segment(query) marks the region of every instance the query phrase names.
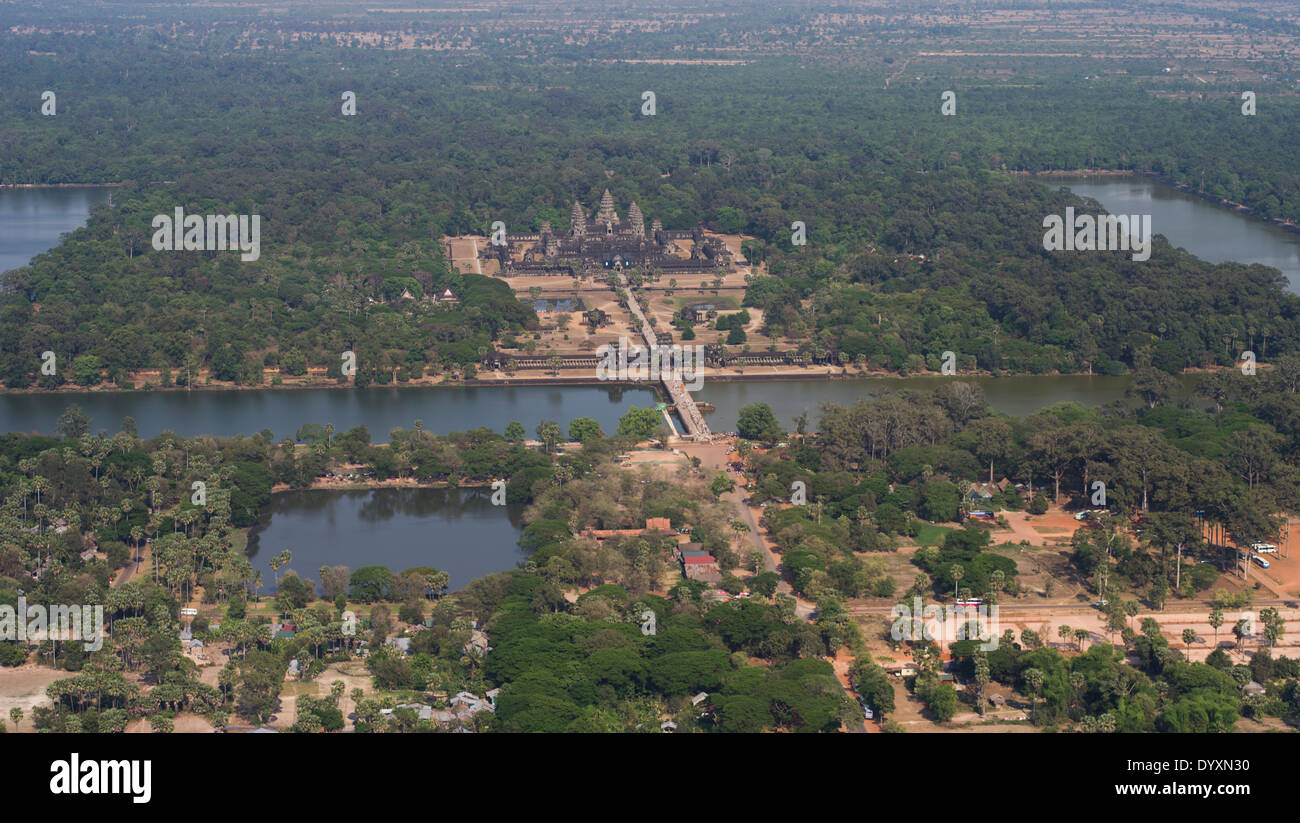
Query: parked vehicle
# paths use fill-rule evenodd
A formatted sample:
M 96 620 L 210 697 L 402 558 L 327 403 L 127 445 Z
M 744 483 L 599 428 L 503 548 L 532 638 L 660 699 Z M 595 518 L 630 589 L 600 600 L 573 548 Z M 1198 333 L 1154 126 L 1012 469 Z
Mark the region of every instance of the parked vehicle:
M 1256 554 L 1252 554 L 1251 557 L 1252 561 L 1262 568 L 1268 569 L 1270 565 L 1268 561 L 1261 556 Z
M 1260 542 L 1255 542 L 1249 545 L 1253 551 L 1260 554 L 1275 554 L 1277 551 L 1277 546 L 1268 543 Z

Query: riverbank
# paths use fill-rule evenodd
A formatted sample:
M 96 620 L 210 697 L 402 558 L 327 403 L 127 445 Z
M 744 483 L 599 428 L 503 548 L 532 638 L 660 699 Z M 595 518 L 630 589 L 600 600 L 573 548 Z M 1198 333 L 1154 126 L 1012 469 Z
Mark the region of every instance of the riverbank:
M 860 379 L 932 379 L 946 376 L 939 372 L 924 371 L 905 374 L 878 368 L 859 369 L 854 366 L 807 366 L 701 367 L 697 372 L 702 382 L 735 382 L 790 381 L 794 382 L 849 381 Z M 440 377 L 387 383 L 371 383 L 366 389 L 517 387 L 559 387 L 570 386 L 651 389 L 662 395 L 659 381 L 608 380 L 595 377 L 590 370 L 561 369 L 558 374 L 508 375 L 502 372 L 491 372 L 492 376 L 467 379 Z M 331 379 L 314 380 L 309 378 L 300 382 L 251 385 L 212 381 L 190 387 L 145 385 L 125 387 L 106 382 L 90 387 L 61 387 L 52 389 L 39 387 L 0 388 L 0 395 L 114 395 L 243 391 L 352 390 L 356 386 L 351 382 L 340 383 Z M 1104 376 L 1094 372 L 1022 372 L 969 370 L 950 375 L 958 378 L 1013 379 Z M 1180 374 L 1189 376 L 1234 368 L 1226 366 L 1217 368 L 1187 367 Z M 1272 365 L 1260 360 L 1256 367 L 1267 370 Z M 1115 377 L 1131 376 L 1131 371 L 1124 373 Z
M 492 488 L 492 482 L 467 480 L 453 484 L 448 481 L 421 481 L 415 478 L 363 479 L 346 479 L 318 477 L 307 488 L 298 488 L 282 483 L 274 484 L 271 488 L 272 495 L 288 492 L 325 490 L 330 491 L 342 491 L 388 489 L 475 489 Z
M 0 189 L 43 189 L 47 188 L 51 189 L 60 188 L 112 188 L 121 187 L 125 184 L 119 183 L 0 183 Z

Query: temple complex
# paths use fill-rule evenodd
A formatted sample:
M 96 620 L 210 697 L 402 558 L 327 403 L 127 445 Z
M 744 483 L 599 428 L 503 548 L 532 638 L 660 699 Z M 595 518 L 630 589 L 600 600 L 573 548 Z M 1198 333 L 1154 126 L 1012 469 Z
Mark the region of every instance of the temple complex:
M 504 243 L 486 245 L 478 253 L 489 258 L 497 258 L 503 276 L 565 275 L 592 274 L 603 269 L 651 269 L 664 274 L 710 274 L 735 271 L 730 252 L 719 238 L 706 236 L 701 225 L 690 231 L 666 230 L 656 218 L 647 229 L 644 216 L 635 202 L 630 203 L 625 220 L 618 214 L 611 192 L 606 188 L 594 217 L 590 218 L 581 203 L 573 204 L 568 232 L 555 233 L 549 221 L 543 221 L 539 232 L 507 234 Z

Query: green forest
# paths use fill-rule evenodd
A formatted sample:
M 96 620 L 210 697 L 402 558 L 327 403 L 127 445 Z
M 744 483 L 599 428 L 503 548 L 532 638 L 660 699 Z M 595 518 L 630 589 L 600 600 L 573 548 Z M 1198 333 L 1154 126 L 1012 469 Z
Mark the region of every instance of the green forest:
M 872 79 L 774 57 L 727 67 L 632 65 L 472 56 L 457 62 L 301 40 L 265 53 L 220 50 L 184 39 L 174 48 L 122 43 L 108 32 L 100 37 L 33 36 L 32 51 L 0 54 L 0 108 L 26 114 L 6 121 L 0 180 L 6 183 L 117 182 L 113 202 L 53 250 L 5 276 L 0 309 L 0 378 L 11 388 L 120 380 L 130 370 L 160 369 L 167 385 L 209 367 L 213 380 L 260 384 L 264 365 L 296 375 L 315 365 L 338 377 L 341 352 L 357 352 L 359 386 L 457 370 L 481 360 L 503 336 L 536 328 L 537 317 L 499 281 L 450 272 L 439 240 L 504 221 L 511 230 L 536 230 L 543 219 L 566 229 L 572 201 L 594 202 L 605 187 L 672 229 L 707 228 L 755 236 L 746 253 L 771 272 L 753 283 L 745 302 L 766 309 L 766 327 L 818 355 L 903 372 L 934 367 L 942 351 L 955 351 L 962 369 L 1123 373 L 1147 347 L 1163 371 L 1230 363 L 1249 345 L 1263 360 L 1297 350 L 1297 298 L 1273 268 L 1200 262 L 1160 242 L 1146 263 L 1117 252 L 1046 253 L 1041 244 L 1043 216 L 1086 204 L 1041 182 L 1004 172 L 1092 167 L 1133 170 L 1244 202 L 1266 217 L 1298 218 L 1293 133 L 1300 108 L 1282 98 L 1246 119 L 1232 99 L 1177 100 L 1154 96 L 1136 83 L 1077 88 L 1067 82 L 962 91 L 960 117 L 938 115 L 939 87 L 878 89 Z M 191 214 L 260 214 L 263 256 L 248 263 L 225 251 L 153 251 L 150 220 L 177 207 Z M 38 89 L 63 89 L 57 117 L 40 116 Z M 53 376 L 39 373 L 40 353 L 50 349 L 64 366 Z M 808 246 L 791 247 L 790 224 L 798 219 L 808 226 Z M 462 299 L 455 307 L 420 299 L 449 287 Z M 341 115 L 343 90 L 358 94 L 358 115 Z M 656 116 L 640 115 L 641 92 L 657 94 Z

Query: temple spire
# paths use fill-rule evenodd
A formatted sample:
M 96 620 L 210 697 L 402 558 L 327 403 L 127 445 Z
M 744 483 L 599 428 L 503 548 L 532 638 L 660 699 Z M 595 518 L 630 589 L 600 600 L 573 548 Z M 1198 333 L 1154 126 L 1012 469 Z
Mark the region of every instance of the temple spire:
M 644 238 L 645 234 L 645 228 L 643 216 L 637 204 L 634 200 L 630 205 L 628 213 L 628 218 L 634 235 L 639 238 Z
M 599 210 L 596 221 L 607 226 L 619 223 L 619 220 L 612 195 L 607 188 L 601 198 Z
M 575 201 L 573 205 L 571 216 L 571 232 L 573 236 L 578 237 L 584 236 L 586 232 L 586 217 L 585 212 L 580 203 Z

